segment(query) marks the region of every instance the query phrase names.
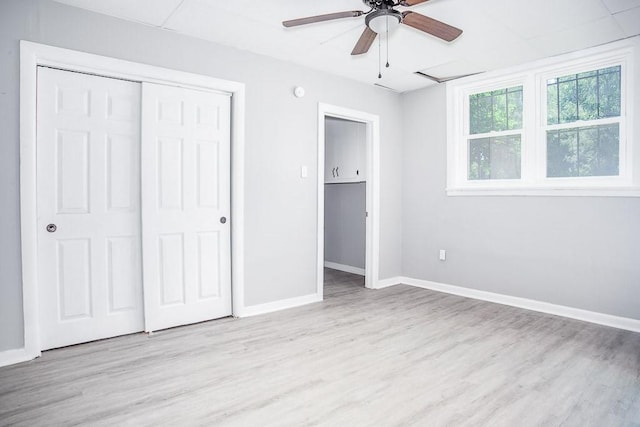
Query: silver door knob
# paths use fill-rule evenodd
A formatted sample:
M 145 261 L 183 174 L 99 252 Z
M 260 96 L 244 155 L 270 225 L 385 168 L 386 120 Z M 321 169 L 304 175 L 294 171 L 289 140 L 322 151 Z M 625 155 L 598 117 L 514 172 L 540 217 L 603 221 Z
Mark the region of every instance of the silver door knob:
M 57 230 L 57 226 L 54 224 L 49 224 L 46 226 L 46 230 L 51 233 L 55 232 Z
M 226 217 L 221 217 L 220 219 L 220 223 L 225 224 L 227 220 Z

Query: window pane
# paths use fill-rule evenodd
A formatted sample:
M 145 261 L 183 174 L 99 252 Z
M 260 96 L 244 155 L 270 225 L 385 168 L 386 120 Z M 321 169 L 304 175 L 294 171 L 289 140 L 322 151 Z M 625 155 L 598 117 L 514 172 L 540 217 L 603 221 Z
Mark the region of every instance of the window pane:
M 593 120 L 599 118 L 598 113 L 597 88 L 597 76 L 591 76 L 593 77 L 580 78 L 577 80 L 578 104 L 578 116 L 580 120 Z
M 501 131 L 518 129 L 522 128 L 522 97 L 523 95 L 522 86 L 518 86 L 505 89 L 491 91 L 470 95 L 469 100 L 470 134 L 479 134 L 494 131 Z
M 492 93 L 493 103 L 492 105 L 493 109 L 493 127 L 489 130 L 498 131 L 502 131 L 508 129 L 507 99 L 506 91 L 502 90 L 500 91 L 495 91 Z
M 469 148 L 468 180 L 500 179 L 519 179 L 521 176 L 521 135 L 512 135 L 510 136 L 472 139 L 468 140 Z
M 507 96 L 508 96 L 507 103 L 507 111 L 509 119 L 509 123 L 507 127 L 508 130 L 521 129 L 522 127 L 523 105 L 523 95 L 522 87 L 508 89 Z
M 571 80 L 569 81 L 559 82 L 559 123 L 564 123 L 576 121 L 578 117 L 577 111 L 577 89 L 576 80 Z
M 485 93 L 483 94 L 475 94 L 470 97 L 470 130 L 471 134 L 475 134 L 489 132 L 492 127 L 492 99 L 489 92 L 488 95 Z
M 600 106 L 599 117 L 615 117 L 620 115 L 621 101 L 620 66 L 603 70 L 599 77 L 598 92 L 600 95 Z
M 620 115 L 621 96 L 620 78 L 621 74 L 621 67 L 617 66 L 555 78 L 547 80 L 547 124 L 551 125 L 556 124 L 573 122 L 579 120 L 593 120 L 608 117 L 615 117 Z
M 558 124 L 559 114 L 559 110 L 558 101 L 559 99 L 557 79 L 553 79 L 548 81 L 547 86 L 547 123 L 551 125 L 552 124 Z
M 619 176 L 619 125 L 615 124 L 584 127 L 560 130 L 547 131 L 547 177 L 611 176 Z

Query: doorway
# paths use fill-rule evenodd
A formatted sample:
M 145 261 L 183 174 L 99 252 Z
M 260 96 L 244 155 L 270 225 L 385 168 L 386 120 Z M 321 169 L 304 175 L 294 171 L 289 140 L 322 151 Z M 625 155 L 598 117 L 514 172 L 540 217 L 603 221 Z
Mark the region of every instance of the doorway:
M 358 274 L 364 276 L 364 287 L 374 288 L 378 280 L 379 246 L 379 170 L 379 116 L 359 111 L 321 103 L 319 107 L 318 126 L 318 225 L 317 265 L 318 294 L 323 295 L 325 267 L 341 270 L 347 274 Z M 337 142 L 337 147 L 332 148 L 333 142 Z M 324 258 L 327 253 L 330 259 Z M 345 216 L 350 217 L 347 222 Z
M 343 276 L 363 286 L 365 277 L 366 239 L 366 190 L 367 180 L 366 157 L 366 123 L 359 122 L 332 117 L 325 117 L 325 183 L 324 188 L 325 204 L 324 243 L 325 287 L 329 283 L 342 283 Z M 336 274 L 342 271 L 342 275 Z

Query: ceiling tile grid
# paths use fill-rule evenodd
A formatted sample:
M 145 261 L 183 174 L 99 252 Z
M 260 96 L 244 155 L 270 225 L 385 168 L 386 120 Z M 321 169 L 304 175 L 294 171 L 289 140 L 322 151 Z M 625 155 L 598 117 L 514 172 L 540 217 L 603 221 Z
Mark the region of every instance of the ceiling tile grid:
M 367 9 L 361 0 L 327 0 L 312 2 L 296 0 L 235 0 L 231 2 L 218 0 L 53 0 L 72 6 L 162 28 L 198 38 L 287 61 L 370 84 L 378 84 L 403 92 L 435 84 L 432 80 L 415 74 L 418 70 L 441 79 L 516 65 L 545 57 L 582 49 L 640 34 L 640 0 L 432 0 L 410 8 L 398 7 L 399 10 L 411 10 L 458 27 L 465 32 L 451 44 L 402 24 L 386 38 L 379 36 L 366 54 L 354 57 L 349 54 L 365 27 L 363 16 L 288 28 L 282 27 L 282 21 L 328 13 Z M 382 78 L 378 80 L 378 67 L 386 62 L 388 47 L 390 68 L 382 67 Z

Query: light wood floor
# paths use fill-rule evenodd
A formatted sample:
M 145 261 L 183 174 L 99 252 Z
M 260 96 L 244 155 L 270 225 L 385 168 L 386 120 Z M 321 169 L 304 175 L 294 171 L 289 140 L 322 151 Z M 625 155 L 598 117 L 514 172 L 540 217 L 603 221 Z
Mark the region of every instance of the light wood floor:
M 0 369 L 0 425 L 175 425 L 291 426 L 312 425 L 341 426 L 487 426 L 640 426 L 640 334 L 401 285 L 377 291 L 364 289 L 358 276 L 327 270 L 324 302 L 252 318 L 219 320 L 165 331 L 149 337 L 139 334 L 45 352 L 39 360 Z

